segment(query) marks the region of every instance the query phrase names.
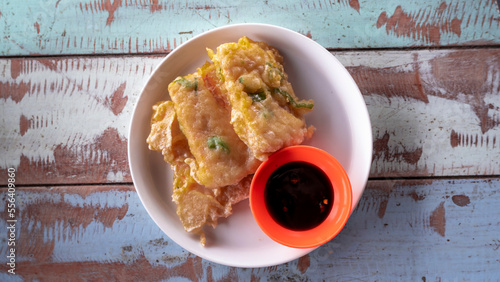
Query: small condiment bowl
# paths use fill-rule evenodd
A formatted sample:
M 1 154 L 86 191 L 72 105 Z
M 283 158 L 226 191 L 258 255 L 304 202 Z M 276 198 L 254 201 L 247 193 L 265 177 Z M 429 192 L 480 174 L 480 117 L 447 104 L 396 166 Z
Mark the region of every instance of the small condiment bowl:
M 319 246 L 329 241 L 337 235 L 344 227 L 351 213 L 352 199 L 352 191 L 350 182 L 347 174 L 342 166 L 332 155 L 318 148 L 304 145 L 287 147 L 276 152 L 260 165 L 255 174 L 252 181 L 250 191 L 250 205 L 252 213 L 256 221 L 265 234 L 275 241 L 286 246 L 296 248 L 311 248 Z M 312 165 L 322 170 L 330 182 L 333 193 L 333 201 L 330 212 L 323 221 L 314 227 L 304 230 L 296 230 L 285 227 L 276 221 L 271 214 L 266 204 L 266 185 L 272 174 L 282 166 L 294 162 L 304 162 Z

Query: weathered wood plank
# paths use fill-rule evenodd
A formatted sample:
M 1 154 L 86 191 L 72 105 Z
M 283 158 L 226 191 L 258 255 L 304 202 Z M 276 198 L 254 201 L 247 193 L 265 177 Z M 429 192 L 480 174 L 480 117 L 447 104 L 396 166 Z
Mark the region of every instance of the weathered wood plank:
M 350 0 L 324 1 L 320 0 L 292 1 L 266 1 L 258 5 L 253 1 L 223 2 L 147 0 L 79 0 L 67 1 L 45 0 L 29 0 L 23 1 L 0 1 L 0 56 L 24 55 L 153 53 L 170 51 L 186 40 L 208 30 L 230 24 L 256 22 L 279 25 L 307 35 L 327 48 L 366 48 L 500 44 L 500 16 L 497 11 L 495 0 L 476 0 L 410 1 L 392 0 L 381 3 L 365 0 Z
M 51 59 L 25 59 L 3 60 L 0 64 L 0 87 L 2 111 L 0 115 L 4 124 L 1 134 L 2 142 L 1 146 L 2 158 L 1 171 L 9 167 L 18 167 L 19 175 L 17 181 L 30 184 L 46 183 L 131 182 L 126 154 L 128 127 L 133 107 L 143 85 L 160 58 L 73 58 Z
M 496 175 L 500 173 L 500 50 L 496 49 L 475 50 L 400 52 L 355 52 L 335 54 L 353 76 L 363 94 L 368 107 L 372 124 L 374 140 L 374 151 L 371 176 L 376 177 L 468 175 Z
M 334 53 L 353 76 L 362 91 L 371 117 L 374 140 L 374 150 L 371 177 L 486 175 L 500 175 L 500 49 L 495 49 L 465 50 L 338 52 Z M 0 101 L 2 125 L 0 151 L 0 181 L 5 184 L 8 167 L 14 167 L 19 171 L 18 182 L 24 184 L 131 182 L 126 152 L 128 126 L 133 107 L 143 85 L 162 56 L 148 57 L 114 57 L 19 59 L 0 59 Z
M 285 279 L 338 280 L 420 280 L 424 278 L 429 281 L 494 280 L 500 276 L 500 220 L 498 216 L 498 203 L 500 199 L 500 179 L 454 179 L 452 180 L 370 181 L 360 203 L 343 231 L 333 240 L 306 256 L 286 264 L 267 268 L 241 269 L 222 266 L 199 258 L 185 251 L 165 236 L 149 217 L 141 204 L 133 187 L 129 185 L 95 186 L 23 187 L 16 190 L 17 207 L 16 268 L 19 277 L 28 280 L 113 280 L 117 279 L 138 280 L 157 280 L 183 277 L 191 280 L 218 281 L 229 279 L 250 280 L 254 279 L 281 280 Z M 11 277 L 7 273 L 6 256 L 0 258 L 0 281 Z M 7 211 L 5 207 L 0 215 L 0 227 L 5 228 Z M 6 239 L 1 239 L 0 250 L 2 254 L 7 253 Z M 6 202 L 6 194 L 3 188 L 1 200 Z

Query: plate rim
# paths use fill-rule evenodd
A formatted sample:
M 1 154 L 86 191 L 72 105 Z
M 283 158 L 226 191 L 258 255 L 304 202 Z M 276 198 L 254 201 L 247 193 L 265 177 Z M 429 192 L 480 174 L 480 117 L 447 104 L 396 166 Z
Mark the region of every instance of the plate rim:
M 343 69 L 347 73 L 347 77 L 352 81 L 348 82 L 354 85 L 359 95 L 355 95 L 358 100 L 356 103 L 360 103 L 359 99 L 361 99 L 361 105 L 365 105 L 358 114 L 366 122 L 369 129 L 368 133 L 370 142 L 366 143 L 364 150 L 370 152 L 366 165 L 363 169 L 365 171 L 362 182 L 361 195 L 356 199 L 353 198 L 353 206 L 351 215 L 358 203 L 360 198 L 366 187 L 371 166 L 372 158 L 373 139 L 370 120 L 366 104 L 356 83 L 350 74 L 334 55 L 318 43 L 304 35 L 297 32 L 280 26 L 261 23 L 241 23 L 222 26 L 208 30 L 197 35 L 189 39 L 178 46 L 163 58 L 155 67 L 143 86 L 134 106 L 129 124 L 128 140 L 127 144 L 128 162 L 132 180 L 142 205 L 146 210 L 149 216 L 162 231 L 167 236 L 179 246 L 193 254 L 202 258 L 216 263 L 233 267 L 243 267 L 250 268 L 271 266 L 289 262 L 309 253 L 318 247 L 306 249 L 296 249 L 296 256 L 289 256 L 285 258 L 275 260 L 271 263 L 268 262 L 248 264 L 237 260 L 229 261 L 217 258 L 209 257 L 188 246 L 185 246 L 167 232 L 164 229 L 153 214 L 152 207 L 148 207 L 145 203 L 145 192 L 138 188 L 135 173 L 133 168 L 134 166 L 132 162 L 133 148 L 131 144 L 134 119 L 135 119 L 141 100 L 144 96 L 147 87 L 151 82 L 152 78 L 169 59 L 181 51 L 182 47 L 188 44 L 194 44 L 201 38 L 208 36 L 213 33 L 220 32 L 227 29 L 235 29 L 240 27 L 251 28 L 268 28 L 277 29 L 290 34 L 303 37 L 318 48 L 329 54 Z

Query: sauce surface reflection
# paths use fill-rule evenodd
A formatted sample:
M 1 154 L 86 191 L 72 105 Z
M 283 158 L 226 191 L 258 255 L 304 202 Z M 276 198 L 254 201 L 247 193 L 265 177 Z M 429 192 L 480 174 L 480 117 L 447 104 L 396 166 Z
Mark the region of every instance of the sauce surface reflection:
M 317 226 L 326 219 L 332 207 L 334 197 L 333 192 L 332 185 L 326 174 L 319 168 L 312 164 L 304 162 L 291 162 L 280 167 L 272 173 L 266 184 L 264 197 L 266 206 L 272 218 L 278 223 L 284 227 L 292 230 L 299 231 L 307 230 Z

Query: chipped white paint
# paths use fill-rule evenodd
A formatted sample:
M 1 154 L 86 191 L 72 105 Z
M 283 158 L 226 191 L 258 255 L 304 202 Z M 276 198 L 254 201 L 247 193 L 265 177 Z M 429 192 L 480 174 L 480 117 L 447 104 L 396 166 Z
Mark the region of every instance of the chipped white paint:
M 458 102 L 437 97 L 429 96 L 429 104 L 419 101 L 412 101 L 399 97 L 387 98 L 382 96 L 375 95 L 364 97 L 368 107 L 373 127 L 378 130 L 373 132 L 375 139 L 382 139 L 385 133 L 389 133 L 390 137 L 388 142 L 389 152 L 388 156 L 383 153 L 380 157 L 374 159 L 372 165 L 372 173 L 379 174 L 389 173 L 397 176 L 398 172 L 409 172 L 414 171 L 418 174 L 426 174 L 443 176 L 450 175 L 492 175 L 500 173 L 500 144 L 491 142 L 495 139 L 500 141 L 500 127 L 495 128 L 482 135 L 479 120 L 469 105 Z M 467 133 L 473 136 L 478 135 L 485 139 L 492 140 L 487 145 L 485 141 L 484 146 L 462 146 L 452 147 L 450 139 L 452 130 Z M 399 153 L 417 151 L 420 147 L 423 151 L 417 163 L 406 163 L 403 157 L 393 157 Z M 379 105 L 376 107 L 369 107 L 372 105 Z M 496 100 L 500 99 L 498 94 Z M 384 103 L 387 108 L 382 107 Z
M 123 182 L 124 178 L 124 172 L 120 171 L 116 172 L 116 173 L 112 171 L 109 171 L 107 175 L 107 180 L 110 182 Z
M 120 136 L 125 138 L 133 106 L 149 75 L 163 57 L 159 56 L 154 58 L 144 57 L 70 59 L 50 59 L 56 66 L 49 67 L 36 60 L 24 60 L 21 73 L 15 75 L 11 73 L 11 60 L 0 60 L 0 84 L 29 84 L 25 93 L 2 93 L 0 120 L 4 129 L 0 133 L 0 138 L 5 141 L 0 144 L 0 152 L 3 157 L 0 163 L 0 169 L 19 165 L 22 155 L 38 165 L 54 163 L 54 152 L 58 146 L 65 146 L 77 156 L 75 162 L 85 165 L 99 164 L 110 159 L 109 152 L 98 146 L 97 140 L 107 128 L 115 128 Z M 432 74 L 432 61 L 445 57 L 455 51 L 442 50 L 430 51 L 411 51 L 335 52 L 335 56 L 347 67 L 364 67 L 400 73 L 418 72 L 427 101 L 384 93 L 365 93 L 365 98 L 372 121 L 374 140 L 380 139 L 389 133 L 388 151 L 374 156 L 371 175 L 404 175 L 410 174 L 429 175 L 487 175 L 500 173 L 500 127 L 496 126 L 483 133 L 480 126 L 480 120 L 473 108 L 468 93 L 450 92 Z M 487 76 L 487 91 L 483 97 L 485 105 L 490 105 L 487 114 L 492 120 L 500 120 L 500 73 L 498 65 L 490 64 Z M 111 162 L 103 176 L 110 182 L 121 182 L 129 176 L 128 171 L 117 171 Z M 109 104 L 119 87 L 123 87 L 123 95 L 116 98 L 128 99 L 122 110 L 116 116 Z M 469 138 L 477 138 L 479 145 L 463 142 L 453 147 L 451 137 L 453 133 Z M 401 154 L 422 149 L 421 157 L 409 163 Z M 24 116 L 29 122 L 29 128 L 21 135 L 20 120 Z M 11 94 L 24 95 L 17 103 Z
M 22 93 L 2 93 L 0 104 L 3 110 L 0 115 L 3 129 L 0 133 L 0 138 L 5 141 L 0 144 L 0 153 L 2 157 L 0 168 L 19 167 L 21 155 L 27 157 L 30 161 L 43 165 L 55 162 L 54 151 L 59 146 L 65 146 L 76 154 L 75 162 L 80 163 L 98 164 L 102 161 L 109 160 L 108 152 L 101 149 L 95 143 L 97 138 L 108 128 L 115 128 L 123 139 L 127 136 L 128 125 L 134 102 L 152 69 L 159 62 L 160 58 L 93 58 L 91 59 L 78 59 L 48 60 L 49 63 L 57 63 L 50 67 L 37 60 L 23 60 L 20 74 L 11 74 L 12 60 L 0 60 L 0 83 L 15 85 L 30 85 L 26 90 L 21 89 Z M 116 99 L 129 99 L 120 113 L 115 114 L 111 105 L 114 93 L 124 84 L 123 95 Z M 109 171 L 108 175 L 109 181 L 121 181 L 127 172 Z M 27 121 L 28 127 L 23 133 L 20 127 L 23 116 Z M 18 96 L 24 96 L 16 102 Z
M 462 93 L 455 89 L 450 89 L 443 85 L 446 81 L 439 80 L 434 76 L 432 61 L 442 59 L 451 54 L 450 50 L 440 50 L 432 51 L 424 50 L 411 52 L 404 51 L 340 52 L 334 54 L 347 67 L 362 67 L 386 70 L 388 76 L 401 72 L 416 73 L 420 77 L 423 90 L 427 101 L 404 96 L 392 96 L 387 93 L 364 93 L 372 124 L 374 140 L 384 139 L 384 135 L 389 134 L 388 151 L 374 156 L 371 173 L 378 175 L 392 175 L 397 176 L 410 172 L 420 175 L 492 175 L 500 173 L 500 67 L 495 62 L 488 62 L 488 72 L 485 85 L 488 91 L 479 96 L 488 107 L 487 115 L 499 124 L 482 133 L 481 120 L 472 107 L 478 101 L 472 101 L 477 93 Z M 422 150 L 421 156 L 414 162 L 408 162 L 402 154 Z M 452 134 L 462 134 L 466 140 L 453 146 Z
M 364 67 L 364 66 L 381 69 L 388 68 L 392 68 L 395 70 L 404 72 L 407 71 L 413 71 L 415 59 L 412 52 L 398 52 L 376 51 L 367 51 L 365 52 L 332 52 L 333 55 L 337 57 L 342 64 L 347 67 Z M 424 53 L 428 53 L 431 51 L 421 51 Z

